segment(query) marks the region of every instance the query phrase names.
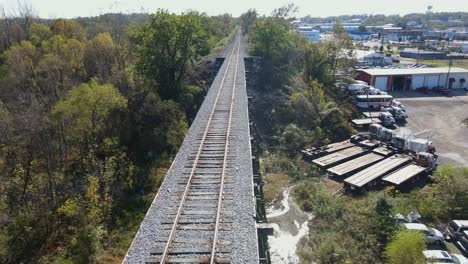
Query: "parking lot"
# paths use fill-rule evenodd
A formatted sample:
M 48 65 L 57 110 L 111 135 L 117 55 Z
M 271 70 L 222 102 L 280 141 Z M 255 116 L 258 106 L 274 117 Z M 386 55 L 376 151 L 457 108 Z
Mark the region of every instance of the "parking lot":
M 449 164 L 454 164 L 468 167 L 468 93 L 465 91 L 452 92 L 451 96 L 442 96 L 434 94 L 425 95 L 416 92 L 396 93 L 391 94 L 405 105 L 408 116 L 407 123 L 399 126 L 404 131 L 409 129 L 415 133 L 428 130 L 428 133 L 422 133 L 416 137 L 427 138 L 432 141 L 436 148 L 439 156 L 438 165 Z

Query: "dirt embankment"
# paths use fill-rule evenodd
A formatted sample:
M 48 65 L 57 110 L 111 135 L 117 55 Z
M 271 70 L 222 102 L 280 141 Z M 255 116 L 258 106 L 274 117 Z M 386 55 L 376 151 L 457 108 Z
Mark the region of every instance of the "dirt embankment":
M 245 58 L 246 76 L 248 97 L 250 97 L 249 110 L 250 120 L 253 124 L 253 128 L 258 136 L 258 142 L 263 150 L 273 148 L 278 145 L 278 140 L 276 137 L 276 133 L 278 129 L 277 124 L 277 120 L 274 120 L 275 116 L 275 112 L 282 111 L 287 97 L 282 89 L 274 89 L 273 77 L 267 64 L 262 59 L 255 57 Z

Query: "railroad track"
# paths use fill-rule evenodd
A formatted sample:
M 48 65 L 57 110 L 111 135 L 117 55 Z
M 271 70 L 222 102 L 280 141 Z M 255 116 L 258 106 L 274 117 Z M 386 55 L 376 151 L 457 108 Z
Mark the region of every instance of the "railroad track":
M 240 38 L 238 35 L 234 46 L 228 58 L 228 63 L 225 69 L 217 95 L 208 119 L 194 140 L 189 157 L 184 166 L 183 175 L 178 183 L 180 188 L 173 192 L 178 196 L 177 203 L 166 212 L 166 218 L 162 220 L 165 232 L 163 236 L 157 238 L 154 249 L 150 251 L 150 255 L 144 262 L 148 264 L 159 263 L 231 263 L 230 255 L 232 242 L 224 239 L 225 232 L 230 232 L 233 214 L 232 208 L 233 201 L 233 176 L 236 169 L 230 158 L 235 154 L 229 148 L 235 138 L 231 133 L 232 120 L 240 51 Z

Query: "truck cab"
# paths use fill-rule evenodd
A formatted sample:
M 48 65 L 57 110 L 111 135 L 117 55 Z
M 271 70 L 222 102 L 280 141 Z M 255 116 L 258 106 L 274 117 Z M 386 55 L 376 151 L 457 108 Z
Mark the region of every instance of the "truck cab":
M 380 140 L 389 141 L 391 141 L 393 134 L 393 130 L 388 129 L 379 124 L 371 124 L 369 127 L 369 131 L 372 138 Z
M 379 117 L 382 122 L 384 126 L 391 126 L 395 124 L 395 120 L 391 113 L 387 112 L 381 112 L 379 116 Z
M 409 140 L 408 149 L 410 151 L 414 153 L 425 152 L 427 152 L 433 154 L 435 153 L 435 147 L 432 146 L 432 142 L 426 139 L 416 138 Z
M 426 168 L 426 171 L 430 171 L 434 170 L 437 166 L 437 159 L 433 154 L 425 152 L 418 152 L 416 156 L 416 164 Z
M 407 141 L 404 137 L 396 135 L 395 134 L 392 138 L 391 142 L 393 146 L 394 147 L 400 150 L 402 150 L 406 149 L 407 145 Z
M 391 106 L 390 111 L 393 115 L 396 120 L 406 120 L 407 116 L 406 112 L 405 112 L 400 108 L 395 106 Z

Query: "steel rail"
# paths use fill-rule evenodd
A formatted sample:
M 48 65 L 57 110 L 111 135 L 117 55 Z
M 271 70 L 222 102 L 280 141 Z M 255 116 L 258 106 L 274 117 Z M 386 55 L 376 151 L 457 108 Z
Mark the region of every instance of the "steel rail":
M 228 128 L 226 134 L 226 139 L 225 146 L 223 167 L 221 177 L 221 181 L 220 192 L 218 198 L 218 202 L 216 219 L 215 226 L 215 232 L 213 240 L 212 251 L 210 259 L 210 264 L 215 264 L 215 258 L 217 242 L 218 237 L 219 233 L 219 227 L 221 214 L 221 210 L 223 198 L 224 186 L 224 178 L 225 180 L 227 162 L 229 145 L 229 138 L 231 130 L 231 121 L 233 112 L 233 108 L 235 96 L 235 92 L 237 77 L 240 46 L 240 38 L 238 39 L 239 43 L 237 46 L 236 64 L 235 65 L 234 77 L 229 111 Z
M 181 201 L 179 204 L 176 216 L 173 224 L 166 244 L 162 254 L 160 264 L 164 264 L 165 263 L 169 253 L 169 249 L 172 243 L 177 225 L 179 221 L 186 198 L 189 191 L 201 153 L 207 136 L 212 119 L 214 115 L 223 86 L 234 55 L 234 51 L 236 50 L 235 46 L 240 44 L 240 39 L 238 36 L 232 51 L 229 57 L 229 60 L 222 78 L 220 86 L 211 112 L 208 121 L 201 141 L 193 164 L 190 175 L 188 179 L 187 184 L 184 190 Z M 223 170 L 226 165 L 223 163 Z M 237 70 L 237 64 L 236 67 Z

